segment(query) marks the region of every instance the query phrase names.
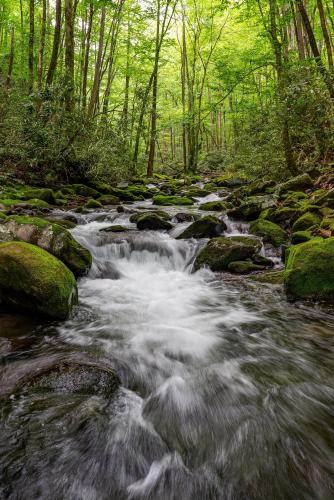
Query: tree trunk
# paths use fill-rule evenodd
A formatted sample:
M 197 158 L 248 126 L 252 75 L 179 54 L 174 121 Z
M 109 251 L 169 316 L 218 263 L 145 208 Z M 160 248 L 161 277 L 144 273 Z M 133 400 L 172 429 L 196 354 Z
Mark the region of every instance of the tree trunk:
M 34 13 L 35 15 L 34 8 L 34 0 L 29 0 L 29 33 L 28 56 L 28 87 L 30 94 L 33 90 L 34 82 Z
M 330 37 L 327 26 L 326 17 L 323 6 L 322 0 L 317 0 L 317 4 L 319 12 L 320 17 L 320 21 L 324 39 L 326 46 L 328 62 L 329 69 L 332 73 L 333 71 L 333 59 L 331 43 Z
M 65 106 L 67 111 L 73 111 L 74 101 L 73 99 L 74 95 L 74 29 L 73 6 L 73 0 L 65 0 L 65 87 Z
M 41 25 L 40 40 L 38 58 L 38 88 L 41 89 L 42 83 L 43 73 L 44 53 L 45 47 L 46 25 L 46 0 L 42 0 L 42 14 Z
M 100 27 L 99 43 L 97 57 L 95 65 L 95 69 L 94 80 L 88 110 L 88 116 L 92 117 L 98 105 L 99 98 L 100 82 L 102 59 L 104 43 L 105 20 L 106 12 L 106 8 L 104 5 L 101 10 Z
M 6 88 L 9 89 L 11 82 L 13 67 L 14 59 L 15 39 L 14 26 L 12 26 L 11 31 L 11 44 L 9 60 L 7 76 L 6 81 Z
M 55 23 L 53 43 L 52 52 L 46 80 L 46 85 L 51 86 L 53 82 L 55 71 L 57 66 L 59 49 L 60 44 L 61 22 L 62 0 L 56 0 L 56 8 Z
M 128 18 L 127 33 L 126 58 L 126 73 L 125 78 L 124 101 L 123 108 L 122 125 L 125 138 L 127 138 L 128 128 L 129 103 L 129 99 L 130 77 L 130 60 L 131 38 L 131 31 L 130 22 Z
M 91 2 L 89 6 L 89 17 L 87 31 L 85 54 L 83 73 L 82 94 L 82 105 L 84 110 L 86 109 L 87 101 L 87 90 L 88 68 L 89 64 L 90 46 L 91 36 L 94 11 L 93 3 Z

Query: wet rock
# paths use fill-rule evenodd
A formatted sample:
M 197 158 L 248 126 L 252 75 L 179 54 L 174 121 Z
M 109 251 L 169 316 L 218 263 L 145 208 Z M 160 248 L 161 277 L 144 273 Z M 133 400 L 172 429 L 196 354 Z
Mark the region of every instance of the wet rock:
M 288 234 L 281 227 L 276 224 L 265 219 L 259 219 L 252 222 L 250 226 L 250 232 L 255 235 L 262 237 L 264 242 L 272 244 L 276 247 L 280 246 L 288 240 Z
M 142 215 L 137 219 L 137 228 L 140 230 L 168 230 L 172 228 L 172 224 L 167 221 L 158 215 L 154 213 L 146 213 Z
M 194 220 L 194 216 L 191 214 L 183 212 L 178 212 L 174 217 L 178 223 L 191 222 Z
M 102 195 L 96 200 L 100 203 L 100 207 L 102 205 L 119 205 L 120 201 L 120 198 L 116 196 L 110 195 Z
M 110 232 L 117 233 L 127 231 L 128 229 L 121 225 L 112 225 L 105 228 L 101 229 L 100 228 L 100 232 Z
M 252 279 L 258 282 L 271 284 L 278 285 L 282 285 L 284 280 L 284 271 L 271 271 L 269 272 L 262 273 L 260 274 L 252 275 Z
M 225 211 L 227 207 L 226 203 L 222 201 L 216 200 L 218 201 L 213 201 L 204 203 L 199 206 L 200 211 L 201 210 L 210 211 Z
M 38 246 L 54 255 L 62 261 L 73 272 L 75 276 L 81 276 L 86 274 L 90 268 L 92 260 L 90 252 L 77 242 L 68 231 L 59 225 L 37 217 L 12 216 L 3 223 L 7 229 L 13 234 L 13 239 L 21 240 Z
M 254 196 L 247 199 L 240 204 L 240 206 L 234 208 L 227 211 L 228 216 L 234 219 L 244 219 L 249 221 L 257 219 L 260 215 L 262 211 L 271 207 L 275 206 L 275 199 L 271 196 Z
M 252 258 L 253 263 L 261 266 L 267 268 L 272 268 L 274 265 L 273 261 L 271 259 L 259 254 L 255 254 Z
M 77 303 L 77 290 L 75 278 L 69 269 L 59 260 L 47 252 L 33 245 L 21 242 L 9 242 L 0 244 L 0 297 L 3 302 L 15 308 L 19 311 L 37 312 L 49 317 L 57 319 L 66 319 L 69 315 L 73 305 Z
M 137 212 L 131 215 L 129 219 L 131 223 L 136 223 L 141 216 L 146 215 L 155 215 L 163 219 L 164 220 L 168 221 L 172 218 L 171 217 L 168 213 L 161 210 L 155 210 L 151 211 L 149 210 L 145 210 L 147 211 L 143 211 Z
M 173 196 L 157 195 L 153 197 L 153 204 L 157 205 L 161 205 L 170 206 L 175 205 L 179 206 L 184 205 L 184 206 L 189 205 L 193 205 L 193 200 L 189 198 L 183 197 Z
M 78 356 L 72 355 L 59 360 L 57 356 L 53 356 L 46 358 L 39 358 L 26 362 L 23 366 L 13 367 L 15 369 L 8 368 L 3 375 L 0 393 L 2 396 L 12 393 L 25 391 L 37 393 L 75 394 L 89 396 L 98 396 L 106 398 L 112 397 L 120 385 L 120 381 L 118 376 L 114 370 L 102 363 L 97 364 L 93 361 L 82 359 Z
M 227 269 L 231 272 L 238 274 L 248 274 L 252 272 L 264 270 L 264 266 L 255 263 L 251 261 L 235 261 L 230 263 L 229 262 Z
M 253 257 L 252 256 L 261 249 L 261 242 L 251 238 L 238 236 L 230 238 L 220 237 L 214 238 L 201 250 L 196 259 L 194 265 L 194 269 L 197 270 L 203 266 L 207 266 L 213 271 L 222 271 L 227 270 L 230 263 L 236 261 L 243 261 Z
M 286 262 L 286 267 L 284 275 L 284 284 L 288 298 L 292 300 L 303 299 L 321 300 L 323 301 L 334 302 L 334 237 L 326 239 L 314 238 L 307 242 L 290 247 L 287 251 Z
M 75 226 L 76 228 L 77 222 L 75 218 L 75 222 L 71 221 L 72 220 L 58 218 L 46 217 L 46 221 L 47 219 L 50 223 L 57 224 L 61 226 L 66 229 L 73 229 Z
M 89 199 L 86 204 L 86 208 L 91 209 L 96 208 L 100 208 L 102 207 L 102 203 L 100 201 L 92 199 Z
M 286 182 L 279 185 L 277 189 L 279 195 L 288 191 L 302 191 L 309 188 L 313 187 L 313 183 L 312 179 L 309 174 L 305 173 L 297 176 L 290 179 Z
M 177 239 L 198 238 L 211 238 L 220 234 L 227 229 L 225 222 L 213 216 L 206 216 L 201 219 L 194 222 L 182 233 L 178 237 Z

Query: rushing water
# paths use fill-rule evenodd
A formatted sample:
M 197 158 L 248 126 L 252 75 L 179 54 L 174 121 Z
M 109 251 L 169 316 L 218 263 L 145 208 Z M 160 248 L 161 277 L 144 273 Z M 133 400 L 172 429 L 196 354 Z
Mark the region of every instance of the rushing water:
M 42 324 L 33 318 L 26 320 L 18 316 L 0 315 L 2 330 L 0 350 L 3 354 L 2 370 L 8 378 L 33 363 L 51 357 L 77 353 L 116 369 L 123 383 L 113 397 L 49 393 L 14 393 L 3 402 L 0 435 L 0 498 L 20 499 L 118 500 L 129 499 L 180 500 L 265 500 L 334 499 L 334 315 L 316 306 L 288 304 L 280 288 L 226 275 L 218 277 L 205 269 L 192 274 L 192 264 L 201 242 L 176 240 L 166 233 L 135 231 L 128 214 L 113 213 L 84 215 L 72 234 L 92 252 L 94 262 L 90 274 L 79 282 L 80 304 L 73 318 L 67 322 Z M 112 223 L 123 224 L 129 229 L 123 235 L 100 231 Z M 229 234 L 246 232 L 247 226 L 229 225 Z

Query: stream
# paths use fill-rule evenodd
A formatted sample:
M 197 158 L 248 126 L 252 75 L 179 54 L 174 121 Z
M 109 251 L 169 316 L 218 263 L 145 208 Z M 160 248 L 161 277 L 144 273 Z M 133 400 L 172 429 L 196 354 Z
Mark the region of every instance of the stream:
M 0 313 L 0 370 L 15 374 L 35 360 L 76 353 L 115 368 L 121 380 L 121 386 L 111 398 L 94 395 L 51 393 L 14 393 L 1 404 L 0 445 L 0 499 L 103 500 L 143 499 L 152 500 L 326 500 L 334 497 L 334 311 L 316 305 L 287 303 L 281 287 L 227 274 L 217 275 L 205 269 L 192 274 L 192 265 L 199 249 L 206 241 L 174 239 L 189 223 L 176 224 L 171 233 L 147 231 L 138 232 L 130 221 L 128 212 L 118 213 L 113 209 L 79 215 L 79 225 L 70 232 L 93 254 L 93 266 L 88 276 L 79 281 L 79 305 L 72 318 L 65 322 L 41 322 L 36 318 L 24 318 L 17 314 Z M 248 225 L 228 222 L 228 234 L 246 233 Z M 119 234 L 101 231 L 113 224 L 122 224 L 128 231 Z M 150 202 L 140 202 L 127 209 L 150 208 Z M 168 207 L 171 214 L 185 211 L 183 207 Z

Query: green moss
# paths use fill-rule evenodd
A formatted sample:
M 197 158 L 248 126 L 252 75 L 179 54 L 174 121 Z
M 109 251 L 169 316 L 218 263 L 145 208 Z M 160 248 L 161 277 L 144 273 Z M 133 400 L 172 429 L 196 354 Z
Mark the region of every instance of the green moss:
M 172 228 L 173 226 L 169 222 L 162 218 L 152 212 L 148 213 L 149 212 L 142 214 L 137 220 L 137 226 L 139 230 L 168 230 Z
M 0 199 L 0 205 L 2 205 L 6 208 L 11 208 L 11 207 L 20 203 L 22 203 L 22 200 L 18 199 L 11 199 L 3 198 L 5 199 Z
M 288 180 L 287 182 L 283 183 L 278 186 L 278 192 L 280 195 L 289 191 L 301 191 L 313 187 L 313 182 L 309 174 L 302 174 Z
M 241 237 L 233 237 L 229 238 L 223 237 L 218 237 L 212 239 L 200 252 L 195 260 L 194 269 L 196 270 L 203 266 L 207 266 L 213 271 L 220 271 L 227 270 L 229 263 L 235 261 L 243 261 L 253 256 L 253 255 L 261 246 L 257 240 L 251 238 Z
M 77 195 L 89 198 L 97 198 L 102 194 L 99 192 L 95 189 L 90 187 L 83 184 L 74 184 L 70 186 Z
M 307 299 L 322 300 L 334 302 L 334 238 L 323 239 L 314 237 L 311 241 L 290 247 L 287 257 L 286 269 L 284 275 L 284 283 L 287 294 L 290 299 Z
M 33 199 L 29 199 L 25 201 L 25 203 L 34 207 L 43 209 L 44 208 L 49 208 L 50 206 L 48 202 L 35 198 Z
M 222 233 L 222 232 L 228 228 L 224 222 L 213 216 L 206 216 L 201 219 L 194 222 L 180 235 L 179 234 L 178 239 L 201 238 L 210 238 Z
M 318 226 L 320 224 L 321 220 L 321 216 L 316 213 L 312 212 L 306 212 L 306 213 L 299 217 L 294 223 L 292 227 L 293 232 L 302 231 L 306 230 L 314 226 Z
M 12 220 L 16 222 L 18 224 L 22 224 L 33 225 L 41 229 L 43 229 L 51 225 L 50 221 L 40 218 L 21 215 L 13 215 L 8 218 L 8 220 Z
M 193 205 L 193 200 L 183 197 L 174 196 L 156 195 L 153 199 L 153 204 L 158 205 L 162 205 L 169 206 L 173 205 L 182 206 Z
M 116 196 L 112 195 L 103 195 L 99 197 L 97 201 L 103 205 L 118 205 L 120 202 L 120 198 Z
M 280 246 L 287 241 L 288 237 L 287 233 L 279 226 L 274 223 L 264 219 L 259 219 L 251 223 L 250 228 L 250 232 L 258 236 L 262 237 L 264 242 L 270 243 L 276 247 Z
M 37 188 L 34 188 L 24 191 L 23 199 L 26 200 L 30 200 L 34 199 L 43 201 L 48 203 L 49 204 L 55 204 L 55 197 L 54 193 L 51 189 Z
M 2 221 L 6 219 L 7 217 L 5 213 L 1 212 L 0 213 L 0 220 L 2 220 Z
M 52 318 L 61 319 L 67 319 L 73 305 L 77 302 L 77 292 L 75 278 L 62 262 L 47 252 L 33 245 L 21 242 L 9 242 L 0 244 L 0 296 L 5 303 L 15 307 L 18 311 L 22 310 L 37 311 Z
M 269 272 L 262 273 L 260 274 L 252 275 L 252 279 L 258 282 L 271 284 L 278 285 L 282 285 L 284 281 L 284 271 L 271 271 Z
M 100 230 L 102 232 L 111 232 L 115 233 L 124 232 L 128 230 L 127 228 L 121 225 L 111 225 L 113 226 L 109 226 Z
M 227 206 L 226 203 L 225 203 L 221 201 L 210 201 L 212 202 L 207 202 L 200 205 L 199 208 L 200 210 L 211 211 L 222 211 L 226 210 Z
M 98 201 L 93 199 L 89 199 L 86 204 L 86 208 L 90 209 L 91 208 L 101 208 L 103 204 Z
M 255 271 L 259 271 L 263 270 L 264 267 L 258 264 L 254 263 L 250 261 L 235 261 L 230 263 L 229 262 L 228 269 L 229 271 L 237 274 L 248 274 Z
M 298 231 L 292 234 L 292 244 L 295 245 L 301 243 L 303 243 L 312 239 L 312 233 L 309 231 L 306 230 L 302 231 Z
M 147 211 L 135 213 L 131 215 L 129 219 L 131 223 L 136 223 L 141 216 L 146 215 L 150 215 L 154 214 L 163 219 L 168 221 L 172 218 L 171 217 L 168 213 L 161 210 L 155 210 L 153 211 Z

